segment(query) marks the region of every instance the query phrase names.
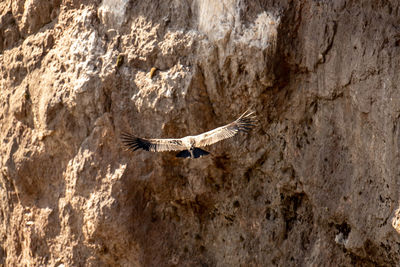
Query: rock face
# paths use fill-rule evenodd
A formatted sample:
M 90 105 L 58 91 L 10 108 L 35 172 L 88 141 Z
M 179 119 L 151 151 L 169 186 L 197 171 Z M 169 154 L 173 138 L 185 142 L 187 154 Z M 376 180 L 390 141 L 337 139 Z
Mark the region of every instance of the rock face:
M 269 1 L 228 0 L 218 1 L 147 1 L 7 0 L 0 3 L 0 198 L 0 266 L 293 266 L 394 266 L 400 263 L 400 209 L 399 205 L 400 173 L 400 5 L 398 1 L 349 1 L 345 0 Z M 180 137 L 197 134 L 232 121 L 250 106 L 257 112 L 259 126 L 248 135 L 242 135 L 207 148 L 213 155 L 195 160 L 175 158 L 175 153 L 130 152 L 123 149 L 119 137 L 121 132 L 128 130 L 142 137 Z

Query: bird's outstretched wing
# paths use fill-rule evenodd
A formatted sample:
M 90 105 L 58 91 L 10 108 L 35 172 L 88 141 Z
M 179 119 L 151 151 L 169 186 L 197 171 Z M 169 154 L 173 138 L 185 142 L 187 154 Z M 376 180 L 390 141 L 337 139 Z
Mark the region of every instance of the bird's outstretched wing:
M 179 139 L 146 139 L 137 137 L 129 133 L 123 132 L 121 135 L 121 140 L 124 145 L 130 150 L 135 151 L 141 149 L 148 151 L 156 152 L 163 151 L 183 150 L 187 148 L 181 143 L 183 142 Z
M 207 146 L 215 143 L 220 141 L 234 136 L 240 132 L 248 132 L 251 128 L 255 126 L 256 122 L 256 119 L 253 112 L 248 110 L 244 113 L 235 121 L 226 125 L 207 132 L 203 133 L 194 137 L 196 141 L 195 144 L 196 147 Z

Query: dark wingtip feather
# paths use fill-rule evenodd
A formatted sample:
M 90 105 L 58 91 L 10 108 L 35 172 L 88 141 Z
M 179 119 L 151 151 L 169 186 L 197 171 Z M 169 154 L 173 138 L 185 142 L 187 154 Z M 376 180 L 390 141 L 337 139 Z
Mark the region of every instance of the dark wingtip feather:
M 238 131 L 248 132 L 254 127 L 255 127 L 257 122 L 255 114 L 255 111 L 253 111 L 250 109 L 247 110 L 237 119 Z
M 149 151 L 150 149 L 151 144 L 147 140 L 139 138 L 129 133 L 124 132 L 122 133 L 121 134 L 121 140 L 125 147 L 130 150 L 135 151 L 139 149 L 143 149 L 144 150 Z

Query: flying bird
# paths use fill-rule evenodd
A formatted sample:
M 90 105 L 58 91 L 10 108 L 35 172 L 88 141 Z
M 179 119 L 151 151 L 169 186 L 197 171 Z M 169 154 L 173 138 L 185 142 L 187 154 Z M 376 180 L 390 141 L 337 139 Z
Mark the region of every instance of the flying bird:
M 124 145 L 130 150 L 135 151 L 140 149 L 153 152 L 170 151 L 180 151 L 175 157 L 188 158 L 198 158 L 210 154 L 209 152 L 199 148 L 200 147 L 211 145 L 225 139 L 231 138 L 241 132 L 247 132 L 251 130 L 251 128 L 255 126 L 256 120 L 253 112 L 248 110 L 244 113 L 236 120 L 224 126 L 219 127 L 210 131 L 194 136 L 187 136 L 182 138 L 166 139 L 150 139 L 140 138 L 132 134 L 125 132 L 121 134 L 121 139 Z

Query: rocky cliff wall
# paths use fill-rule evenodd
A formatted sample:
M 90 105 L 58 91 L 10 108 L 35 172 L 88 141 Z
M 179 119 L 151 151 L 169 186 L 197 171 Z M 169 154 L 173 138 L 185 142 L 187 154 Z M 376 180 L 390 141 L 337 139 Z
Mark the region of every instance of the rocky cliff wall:
M 151 1 L 7 0 L 0 3 L 0 198 L 0 266 L 267 266 L 396 266 L 400 261 L 399 157 L 400 141 L 400 4 L 396 1 L 352 1 L 348 0 L 266 1 L 229 0 L 217 1 Z M 123 149 L 119 137 L 121 132 L 128 130 L 144 137 L 178 137 L 197 134 L 232 121 L 250 106 L 257 112 L 259 125 L 251 134 L 238 136 L 210 147 L 211 156 L 195 160 L 175 158 L 175 153 L 130 152 Z M 151 68 L 157 69 L 150 78 Z

